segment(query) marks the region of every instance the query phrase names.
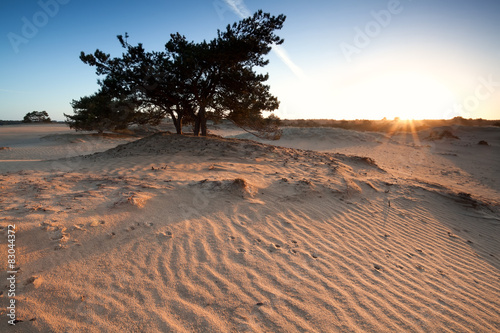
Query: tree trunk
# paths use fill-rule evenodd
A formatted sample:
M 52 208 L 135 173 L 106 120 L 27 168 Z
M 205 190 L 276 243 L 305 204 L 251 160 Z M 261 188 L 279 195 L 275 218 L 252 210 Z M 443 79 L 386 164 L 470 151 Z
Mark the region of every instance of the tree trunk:
M 178 119 L 176 129 L 176 131 L 178 135 L 182 135 L 183 134 L 182 131 L 182 116 L 179 116 Z
M 201 123 L 200 126 L 201 124 L 201 135 L 203 136 L 207 136 L 207 128 L 206 119 L 204 118 Z
M 206 115 L 205 106 L 201 106 L 199 112 L 199 118 L 201 133 L 202 136 L 207 136 L 207 128 L 206 121 L 207 123 Z
M 173 112 L 170 112 L 170 116 L 171 116 L 173 122 L 176 129 L 176 133 L 178 134 L 182 134 L 182 117 L 180 116 L 177 118 Z
M 195 124 L 193 130 L 194 137 L 195 136 L 199 136 L 200 128 L 200 122 L 199 115 L 196 115 L 195 120 Z

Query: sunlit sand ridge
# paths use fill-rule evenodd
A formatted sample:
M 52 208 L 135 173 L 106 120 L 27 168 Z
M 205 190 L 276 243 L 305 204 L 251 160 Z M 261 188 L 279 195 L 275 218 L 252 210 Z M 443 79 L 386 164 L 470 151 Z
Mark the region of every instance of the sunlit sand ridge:
M 247 140 L 215 137 L 201 138 L 160 133 L 89 156 L 69 155 L 68 159 L 23 163 L 0 163 L 2 193 L 0 226 L 5 237 L 8 224 L 17 225 L 18 275 L 18 322 L 12 331 L 27 332 L 67 331 L 114 332 L 260 332 L 331 331 L 416 332 L 450 331 L 459 332 L 491 332 L 500 330 L 499 191 L 497 176 L 500 138 L 497 131 L 472 132 L 459 128 L 460 143 L 449 140 L 415 142 L 409 138 L 331 129 L 286 129 L 278 147 Z M 482 166 L 472 171 L 470 156 L 482 157 Z M 477 135 L 489 142 L 489 147 L 476 147 Z M 3 159 L 19 159 L 13 147 Z M 79 137 L 82 141 L 65 144 L 83 148 L 86 137 Z M 0 298 L 4 318 L 7 298 L 5 292 Z M 0 330 L 7 330 L 7 321 L 2 320 Z M 96 140 L 94 151 L 104 151 Z M 2 241 L 0 251 L 6 254 L 6 243 Z M 395 157 L 410 156 L 405 162 Z M 218 133 L 230 133 L 224 127 Z M 295 149 L 318 149 L 324 152 Z

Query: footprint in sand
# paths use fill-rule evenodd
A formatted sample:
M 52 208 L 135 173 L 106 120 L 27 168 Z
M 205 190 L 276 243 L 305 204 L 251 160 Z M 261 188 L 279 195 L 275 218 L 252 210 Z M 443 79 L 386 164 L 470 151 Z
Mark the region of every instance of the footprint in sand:
M 36 288 L 38 288 L 41 284 L 44 281 L 38 276 L 32 276 L 26 280 L 24 284 L 25 286 L 32 285 Z
M 63 245 L 68 242 L 70 238 L 68 233 L 66 232 L 66 228 L 55 227 L 57 228 L 55 229 L 50 237 L 51 240 L 55 241 L 59 242 L 58 243 L 54 249 L 57 250 L 61 249 L 66 247 Z
M 54 250 L 61 250 L 66 248 L 67 247 L 62 244 L 57 244 L 54 248 Z
M 416 269 L 422 272 L 423 271 L 426 269 L 421 265 L 418 265 L 414 267 L 416 268 Z
M 53 231 L 57 229 L 58 227 L 56 223 L 47 222 L 45 221 L 40 224 L 40 226 L 41 228 L 46 231 Z
M 76 224 L 74 225 L 73 225 L 72 229 L 75 230 L 82 231 L 86 231 L 86 229 L 84 229 L 84 224 Z
M 165 239 L 169 239 L 173 238 L 173 236 L 172 232 L 168 231 L 164 231 L 166 232 L 162 232 L 158 233 L 158 236 L 161 238 Z
M 277 251 L 277 250 L 281 250 L 281 246 L 279 244 L 275 244 L 271 243 L 268 247 L 268 251 L 271 253 L 273 253 Z
M 131 225 L 123 230 L 127 232 L 136 230 L 137 227 L 142 225 L 138 222 L 137 221 L 135 225 Z
M 100 225 L 101 224 L 105 224 L 105 221 L 101 220 L 100 221 L 96 220 L 92 220 L 94 221 L 90 222 L 89 226 L 92 227 L 96 227 Z

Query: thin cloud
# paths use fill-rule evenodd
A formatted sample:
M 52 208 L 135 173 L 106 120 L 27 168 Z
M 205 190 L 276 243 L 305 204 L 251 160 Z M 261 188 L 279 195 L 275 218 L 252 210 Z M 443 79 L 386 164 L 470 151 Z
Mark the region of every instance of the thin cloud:
M 306 77 L 302 69 L 292 61 L 290 57 L 286 51 L 282 46 L 278 45 L 274 45 L 273 50 L 276 54 L 287 67 L 298 77 L 302 79 Z M 245 18 L 251 16 L 251 12 L 246 6 L 243 0 L 223 0 L 233 12 L 241 18 Z
M 292 61 L 285 49 L 280 45 L 273 45 L 273 50 L 276 54 L 285 64 L 296 76 L 304 80 L 305 76 L 305 75 L 302 69 Z
M 251 16 L 251 13 L 246 6 L 242 0 L 224 0 L 225 3 L 230 7 L 232 11 L 242 18 L 245 18 Z

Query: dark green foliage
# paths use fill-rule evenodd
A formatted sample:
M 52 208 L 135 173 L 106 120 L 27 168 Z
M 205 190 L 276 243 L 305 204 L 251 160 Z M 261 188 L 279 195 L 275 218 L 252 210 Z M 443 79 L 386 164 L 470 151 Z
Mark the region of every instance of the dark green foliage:
M 51 121 L 50 117 L 46 111 L 33 111 L 26 114 L 23 119 L 23 123 L 50 123 Z
M 168 115 L 172 119 L 178 134 L 182 133 L 182 122 L 189 122 L 193 124 L 194 134 L 207 135 L 207 120 L 231 119 L 237 125 L 269 135 L 269 131 L 276 132 L 276 116 L 265 120 L 261 112 L 276 110 L 279 105 L 277 98 L 271 95 L 268 86 L 263 83 L 268 80 L 268 75 L 257 74 L 252 68 L 266 66 L 269 62 L 264 58 L 271 50 L 273 44 L 283 44 L 283 40 L 273 32 L 281 29 L 285 20 L 285 15 L 273 16 L 258 10 L 253 16 L 228 26 L 225 31 L 218 31 L 216 39 L 197 43 L 189 41 L 179 33 L 171 35 L 164 52 L 146 52 L 141 43 L 134 47 L 128 43 L 128 35 L 117 37 L 125 51 L 120 58 L 113 58 L 98 49 L 92 54 L 82 53 L 80 57 L 83 62 L 96 67 L 96 74 L 106 76 L 99 82 L 103 92 L 120 100 L 130 100 L 137 107 L 135 118 L 147 123 L 157 121 Z
M 65 115 L 66 121 L 72 129 L 79 131 L 96 131 L 102 133 L 107 130 L 111 131 L 116 130 L 125 129 L 130 124 L 135 122 L 136 115 L 134 110 L 135 104 L 126 101 L 114 99 L 107 93 L 99 92 L 93 95 L 83 97 L 78 100 L 73 100 L 71 104 L 74 110 L 74 115 Z

